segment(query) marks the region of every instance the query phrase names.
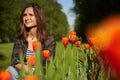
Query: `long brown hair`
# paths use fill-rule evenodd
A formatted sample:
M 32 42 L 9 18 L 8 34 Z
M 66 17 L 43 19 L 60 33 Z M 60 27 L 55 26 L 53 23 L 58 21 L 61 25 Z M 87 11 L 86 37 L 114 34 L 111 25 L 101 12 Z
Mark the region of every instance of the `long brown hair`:
M 18 36 L 22 38 L 24 40 L 26 40 L 26 38 L 28 34 L 28 33 L 24 24 L 23 23 L 23 15 L 26 8 L 31 7 L 32 7 L 36 18 L 37 24 L 37 34 L 36 35 L 38 39 L 39 40 L 43 42 L 47 37 L 48 36 L 48 32 L 46 28 L 45 19 L 45 17 L 42 9 L 38 4 L 34 3 L 28 3 L 24 8 L 21 14 L 20 19 L 20 23 L 18 31 Z

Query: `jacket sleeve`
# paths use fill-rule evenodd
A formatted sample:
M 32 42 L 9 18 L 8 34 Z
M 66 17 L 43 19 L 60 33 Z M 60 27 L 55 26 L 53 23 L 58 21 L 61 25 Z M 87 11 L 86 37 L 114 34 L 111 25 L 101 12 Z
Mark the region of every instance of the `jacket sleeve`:
M 19 56 L 22 52 L 23 54 L 22 47 L 20 40 L 17 38 L 14 39 L 14 44 L 11 58 L 11 65 L 14 66 L 16 65 L 14 64 L 18 64 L 20 61 L 20 60 Z
M 48 38 L 45 42 L 45 49 L 49 50 L 52 57 L 55 57 L 56 47 L 56 43 L 55 39 L 53 35 L 49 35 L 51 36 L 48 36 Z
M 50 51 L 50 57 L 54 57 L 52 58 L 54 59 L 56 51 L 56 42 L 53 35 L 49 35 L 51 36 L 48 36 L 47 40 L 44 42 L 44 46 L 43 50 L 47 49 L 48 50 Z M 42 56 L 43 63 L 43 67 L 47 66 L 46 65 L 46 58 L 45 60 Z M 47 63 L 48 64 L 49 64 L 50 60 L 48 58 Z

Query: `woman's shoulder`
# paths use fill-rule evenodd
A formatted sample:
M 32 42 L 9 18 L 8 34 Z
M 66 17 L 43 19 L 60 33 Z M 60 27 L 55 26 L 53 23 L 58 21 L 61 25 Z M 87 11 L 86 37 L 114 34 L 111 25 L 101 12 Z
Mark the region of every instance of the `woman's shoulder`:
M 20 40 L 19 36 L 16 34 L 15 33 L 14 40 L 14 41 L 19 40 Z
M 23 39 L 16 34 L 14 38 L 14 42 L 24 42 Z
M 48 36 L 48 38 L 46 39 L 51 40 L 55 40 L 55 38 L 53 34 L 51 33 L 49 33 Z

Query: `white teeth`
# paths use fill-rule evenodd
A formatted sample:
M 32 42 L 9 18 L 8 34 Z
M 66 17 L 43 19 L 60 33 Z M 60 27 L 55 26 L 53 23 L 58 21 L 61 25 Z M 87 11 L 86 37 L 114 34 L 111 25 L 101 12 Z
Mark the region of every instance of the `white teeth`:
M 31 21 L 26 21 L 26 23 L 31 23 Z

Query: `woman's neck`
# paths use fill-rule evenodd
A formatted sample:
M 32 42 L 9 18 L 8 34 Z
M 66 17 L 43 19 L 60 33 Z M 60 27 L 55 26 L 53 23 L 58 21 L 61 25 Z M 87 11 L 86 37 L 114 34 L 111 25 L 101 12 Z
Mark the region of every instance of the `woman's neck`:
M 31 31 L 28 32 L 28 36 L 32 38 L 32 39 L 36 38 L 37 30 L 37 28 L 33 28 L 29 30 Z
M 28 40 L 28 48 L 29 50 L 33 50 L 32 43 L 35 41 L 37 41 L 37 28 L 31 28 L 28 33 L 27 42 Z

